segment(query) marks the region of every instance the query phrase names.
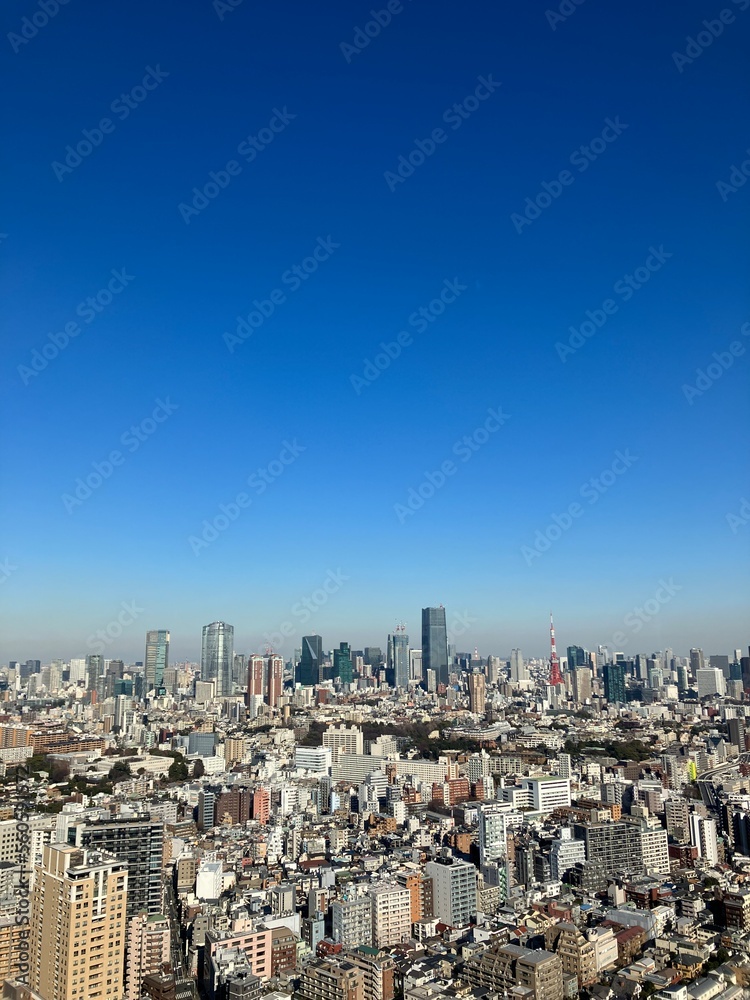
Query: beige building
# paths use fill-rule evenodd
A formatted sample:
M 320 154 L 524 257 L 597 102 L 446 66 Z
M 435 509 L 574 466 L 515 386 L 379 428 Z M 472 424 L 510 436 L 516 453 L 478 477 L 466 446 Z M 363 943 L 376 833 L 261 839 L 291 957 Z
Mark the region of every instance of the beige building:
M 142 912 L 128 922 L 128 951 L 126 975 L 126 1000 L 137 1000 L 141 995 L 141 986 L 145 976 L 162 971 L 162 967 L 170 963 L 170 927 L 168 919 L 161 915 L 152 915 Z
M 528 991 L 525 995 L 534 1000 L 563 1000 L 563 976 L 561 962 L 557 955 L 544 950 L 532 950 L 511 944 L 492 946 L 466 962 L 463 976 L 471 985 L 487 987 L 502 994 L 505 990 L 510 994 L 517 985 Z
M 126 863 L 104 852 L 56 844 L 44 847 L 42 862 L 36 867 L 31 908 L 29 986 L 46 1000 L 119 1000 L 122 994 L 125 940 L 125 917 L 128 873 Z
M 598 977 L 596 946 L 573 924 L 566 922 L 560 922 L 549 927 L 545 933 L 545 947 L 555 951 L 561 962 L 563 973 L 577 976 L 579 989 L 596 982 Z
M 333 725 L 328 727 L 323 733 L 323 747 L 332 749 L 331 755 L 333 762 L 337 762 L 342 756 L 360 755 L 364 754 L 364 740 L 362 730 L 354 726 L 348 727 L 343 724 L 339 726 Z
M 409 889 L 392 883 L 375 886 L 371 891 L 372 924 L 373 936 L 372 944 L 379 949 L 397 944 L 409 939 L 411 935 L 411 894 Z

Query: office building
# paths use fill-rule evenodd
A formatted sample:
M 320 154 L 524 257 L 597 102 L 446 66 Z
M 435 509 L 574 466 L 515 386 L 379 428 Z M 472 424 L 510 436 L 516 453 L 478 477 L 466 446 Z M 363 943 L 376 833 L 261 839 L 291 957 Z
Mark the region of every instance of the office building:
M 521 649 L 515 648 L 511 650 L 510 659 L 510 683 L 515 684 L 528 680 L 528 672 L 525 665 Z
M 713 667 L 699 668 L 695 673 L 698 695 L 699 699 L 706 697 L 724 696 L 726 692 L 726 682 L 723 674 L 720 669 Z
M 522 779 L 521 788 L 530 790 L 532 809 L 544 813 L 550 813 L 559 808 L 568 808 L 571 804 L 570 779 L 557 775 L 541 775 Z
M 625 667 L 623 662 L 616 662 L 614 663 L 606 663 L 603 669 L 605 696 L 609 704 L 626 703 L 625 674 Z
M 152 819 L 146 814 L 138 814 L 131 818 L 121 817 L 97 820 L 84 819 L 71 825 L 68 830 L 68 843 L 78 848 L 108 852 L 127 863 L 129 873 L 128 882 L 127 915 L 129 920 L 143 911 L 149 914 L 162 913 L 162 872 L 164 849 L 164 826 L 162 820 Z
M 201 681 L 215 681 L 215 697 L 226 697 L 232 694 L 232 688 L 234 627 L 224 622 L 214 622 L 202 628 L 201 673 Z
M 698 669 L 703 669 L 705 665 L 703 649 L 691 648 L 689 652 L 689 657 L 690 671 L 693 676 L 695 676 Z
M 148 914 L 143 912 L 128 920 L 127 931 L 126 993 L 127 1000 L 140 1000 L 143 981 L 146 976 L 159 973 L 170 963 L 170 927 L 168 918 L 160 914 Z
M 449 682 L 449 675 L 446 618 L 445 610 L 442 606 L 435 608 L 422 608 L 422 658 L 424 687 L 429 687 L 428 679 L 431 670 L 434 675 L 435 683 L 439 686 L 447 687 Z
M 454 858 L 442 858 L 425 864 L 425 874 L 433 880 L 433 913 L 436 918 L 450 926 L 463 926 L 471 922 L 477 911 L 477 871 L 473 864 Z
M 146 632 L 146 644 L 144 664 L 144 679 L 146 691 L 162 689 L 164 682 L 164 675 L 169 665 L 169 653 L 170 633 L 166 630 L 151 630 Z
M 316 686 L 323 680 L 323 663 L 322 638 L 318 635 L 303 636 L 301 655 L 298 670 L 299 683 L 303 686 Z
M 406 690 L 410 679 L 410 662 L 409 637 L 401 627 L 388 636 L 388 657 L 387 661 L 388 673 L 388 683 L 398 690 Z
M 333 679 L 338 681 L 342 684 L 351 684 L 353 680 L 353 665 L 351 655 L 351 647 L 349 643 L 341 642 L 338 650 L 334 650 L 333 655 Z
M 30 955 L 28 985 L 44 1000 L 118 1000 L 122 995 L 125 945 L 128 872 L 125 862 L 103 852 L 57 844 L 45 846 L 42 861 L 37 865 L 32 893 L 29 944 Z

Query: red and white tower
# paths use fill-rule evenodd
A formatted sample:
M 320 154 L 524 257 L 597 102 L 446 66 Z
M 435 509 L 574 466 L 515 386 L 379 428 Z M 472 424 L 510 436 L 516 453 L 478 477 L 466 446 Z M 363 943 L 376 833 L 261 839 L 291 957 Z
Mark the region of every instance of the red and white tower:
M 550 668 L 549 685 L 555 687 L 560 686 L 564 683 L 559 663 L 559 658 L 557 653 L 554 627 L 552 613 L 550 613 L 550 645 L 551 649 L 550 660 Z

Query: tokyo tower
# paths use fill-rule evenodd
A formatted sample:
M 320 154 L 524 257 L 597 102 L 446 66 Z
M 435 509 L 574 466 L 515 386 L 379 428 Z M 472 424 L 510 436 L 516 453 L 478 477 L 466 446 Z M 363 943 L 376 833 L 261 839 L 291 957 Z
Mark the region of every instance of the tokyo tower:
M 564 681 L 560 669 L 559 660 L 556 648 L 555 634 L 552 613 L 550 613 L 550 645 L 551 649 L 550 660 L 550 666 L 549 685 L 555 687 L 563 685 Z

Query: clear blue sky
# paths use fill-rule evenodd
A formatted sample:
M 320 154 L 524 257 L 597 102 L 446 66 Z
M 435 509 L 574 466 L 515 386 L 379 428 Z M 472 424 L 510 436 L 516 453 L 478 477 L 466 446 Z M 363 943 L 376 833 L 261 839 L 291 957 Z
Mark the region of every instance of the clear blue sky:
M 171 628 L 174 657 L 197 657 L 202 624 L 219 618 L 235 624 L 238 650 L 253 651 L 286 620 L 295 630 L 280 650 L 288 655 L 305 632 L 379 646 L 399 618 L 418 644 L 420 607 L 440 603 L 472 620 L 456 644 L 488 652 L 546 652 L 548 610 L 554 609 L 559 644 L 597 645 L 622 630 L 627 652 L 702 646 L 708 654 L 747 645 L 749 504 L 734 531 L 726 519 L 750 496 L 747 461 L 750 358 L 747 231 L 750 184 L 722 194 L 716 186 L 748 157 L 746 45 L 750 10 L 726 0 L 735 19 L 690 62 L 676 58 L 722 5 L 585 2 L 553 27 L 537 0 L 465 4 L 407 0 L 387 25 L 366 24 L 384 5 L 292 2 L 67 4 L 33 35 L 36 3 L 15 0 L 6 8 L 5 31 L 34 37 L 5 40 L 6 121 L 16 147 L 5 163 L 3 435 L 3 659 L 86 655 L 91 635 L 116 620 L 123 602 L 137 606 L 108 655 L 141 660 L 146 628 Z M 735 340 L 745 351 L 700 395 L 684 391 Z M 203 527 L 244 491 L 253 502 L 203 546 Z M 637 457 L 592 504 L 589 481 L 612 467 L 617 451 Z M 418 510 L 404 512 L 409 496 L 447 461 L 447 480 Z M 107 478 L 80 504 L 74 488 L 114 451 L 120 453 Z M 588 311 L 606 322 L 573 353 L 561 349 Z M 403 332 L 404 347 L 375 380 L 364 364 Z M 271 315 L 237 343 L 234 328 L 256 298 Z M 543 554 L 534 542 L 575 502 L 581 509 Z M 474 452 L 453 445 L 485 424 L 490 409 L 504 414 Z M 76 322 L 78 333 L 43 368 L 37 352 Z M 408 318 L 443 293 L 451 302 L 428 322 Z M 638 291 L 616 283 L 649 262 L 653 270 Z M 624 620 L 650 599 L 653 613 L 638 632 Z M 308 619 L 292 608 L 326 582 Z M 276 476 L 263 492 L 247 478 L 269 466 Z M 225 186 L 192 204 L 214 171 Z M 94 314 L 84 303 L 112 283 Z M 318 247 L 307 276 L 292 271 Z

